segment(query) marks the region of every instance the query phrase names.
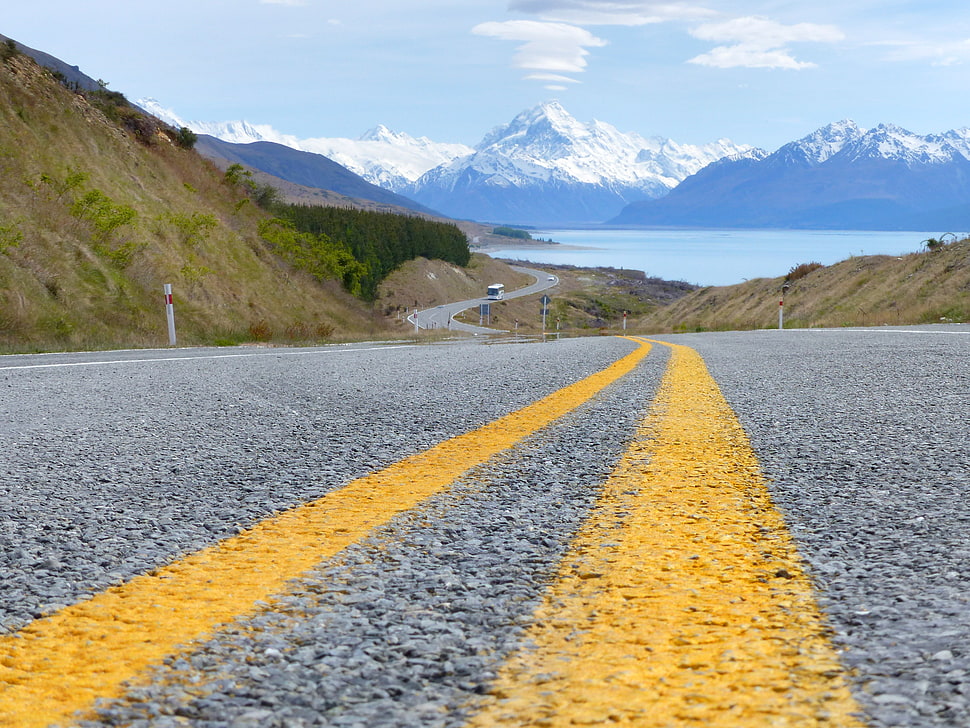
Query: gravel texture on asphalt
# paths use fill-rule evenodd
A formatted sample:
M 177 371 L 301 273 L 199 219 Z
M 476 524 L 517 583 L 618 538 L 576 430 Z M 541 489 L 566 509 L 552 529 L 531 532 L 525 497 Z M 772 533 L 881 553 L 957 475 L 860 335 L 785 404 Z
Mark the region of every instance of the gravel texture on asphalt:
M 672 340 L 698 349 L 747 431 L 772 486 L 773 495 L 811 568 L 845 665 L 856 670 L 856 693 L 875 726 L 970 726 L 970 326 L 930 326 L 893 333 L 886 330 L 796 330 L 678 336 Z
M 0 460 L 0 581 L 3 585 L 0 630 L 12 631 L 33 619 L 246 528 L 267 515 L 316 498 L 353 479 L 495 419 L 607 366 L 635 347 L 628 340 L 605 338 L 564 340 L 546 345 L 416 347 L 350 351 L 337 348 L 235 358 L 170 360 L 78 367 L 0 370 L 0 436 L 5 444 Z M 49 363 L 46 357 L 4 357 L 3 366 Z
M 277 608 L 241 622 L 198 651 L 157 672 L 151 685 L 133 690 L 127 700 L 102 706 L 99 721 L 83 725 L 162 726 L 182 718 L 197 726 L 458 726 L 495 673 L 505 655 L 519 644 L 519 637 L 570 539 L 597 495 L 597 485 L 608 475 L 652 397 L 668 355 L 659 345 L 640 368 L 571 414 L 462 478 L 455 487 L 394 521 L 299 583 Z
M 10 631 L 37 616 L 229 535 L 278 510 L 311 500 L 359 476 L 499 417 L 606 366 L 634 347 L 624 339 L 589 338 L 543 344 L 469 345 L 266 353 L 248 358 L 106 365 L 77 369 L 0 370 L 0 508 L 1 626 Z M 668 354 L 658 345 L 641 366 L 576 411 L 461 479 L 454 488 L 396 519 L 295 585 L 292 595 L 156 671 L 151 682 L 133 686 L 125 700 L 102 703 L 96 726 L 460 726 L 506 654 L 517 646 L 544 584 L 651 399 Z M 927 327 L 931 333 L 844 330 L 695 334 L 666 338 L 697 349 L 751 437 L 777 502 L 809 564 L 844 660 L 855 672 L 855 690 L 874 727 L 970 726 L 970 498 L 970 327 Z M 7 356 L 0 365 L 44 360 Z

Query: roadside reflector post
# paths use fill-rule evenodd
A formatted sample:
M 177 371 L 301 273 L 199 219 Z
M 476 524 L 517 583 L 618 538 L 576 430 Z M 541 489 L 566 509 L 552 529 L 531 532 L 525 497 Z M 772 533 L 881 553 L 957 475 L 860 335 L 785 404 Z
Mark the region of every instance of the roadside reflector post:
M 779 303 L 778 328 L 783 330 L 784 326 L 784 296 L 790 285 L 786 283 L 782 285 L 781 292 L 781 299 Z
M 541 307 L 542 325 L 542 340 L 545 341 L 546 327 L 546 318 L 549 312 L 549 305 L 551 301 L 550 297 L 547 295 L 543 295 L 541 299 L 542 309 Z
M 172 288 L 172 284 L 164 284 L 164 295 L 168 329 L 169 343 L 170 346 L 176 346 L 176 341 L 174 310 Z

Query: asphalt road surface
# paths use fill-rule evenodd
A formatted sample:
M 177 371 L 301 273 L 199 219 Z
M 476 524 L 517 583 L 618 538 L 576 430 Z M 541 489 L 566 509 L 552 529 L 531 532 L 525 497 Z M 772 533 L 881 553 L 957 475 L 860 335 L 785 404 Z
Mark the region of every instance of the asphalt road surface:
M 139 351 L 0 357 L 0 626 L 0 726 L 171 726 L 754 725 L 970 726 L 970 325 L 894 329 L 771 331 L 662 337 L 682 348 L 610 336 L 523 344 Z
M 485 326 L 475 326 L 456 321 L 452 318 L 459 313 L 470 308 L 477 308 L 483 303 L 495 303 L 487 297 L 483 297 L 445 304 L 413 314 L 408 320 L 413 324 L 417 316 L 417 326 L 422 329 L 437 329 L 456 330 L 476 334 L 489 334 L 504 333 L 503 331 Z M 537 294 L 558 285 L 558 277 L 538 270 L 516 266 L 510 266 L 516 271 L 530 275 L 536 278 L 534 283 L 519 289 L 508 291 L 504 294 L 506 299 Z

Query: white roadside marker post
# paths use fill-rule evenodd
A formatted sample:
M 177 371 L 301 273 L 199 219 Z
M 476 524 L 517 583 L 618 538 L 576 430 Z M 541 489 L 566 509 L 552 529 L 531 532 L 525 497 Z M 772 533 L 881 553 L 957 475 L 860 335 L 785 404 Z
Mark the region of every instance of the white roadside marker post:
M 176 346 L 176 340 L 174 310 L 172 288 L 172 284 L 164 284 L 164 292 L 166 312 L 168 328 L 169 346 Z
M 787 283 L 782 286 L 781 293 L 781 299 L 779 304 L 778 329 L 784 329 L 784 297 L 785 293 L 789 287 Z

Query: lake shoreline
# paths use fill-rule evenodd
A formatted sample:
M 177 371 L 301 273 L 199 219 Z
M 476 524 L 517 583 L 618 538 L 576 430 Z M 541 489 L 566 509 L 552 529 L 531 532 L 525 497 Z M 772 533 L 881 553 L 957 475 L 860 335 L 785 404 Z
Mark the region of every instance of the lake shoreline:
M 783 276 L 798 265 L 814 262 L 827 266 L 850 258 L 877 255 L 895 256 L 918 251 L 931 233 L 907 231 L 786 230 L 764 229 L 674 229 L 589 228 L 529 231 L 536 237 L 553 239 L 555 243 L 511 239 L 508 244 L 493 239 L 474 249 L 490 256 L 537 264 L 562 264 L 585 268 L 608 268 L 641 270 L 648 276 L 706 286 L 732 285 L 756 278 L 774 278 Z

